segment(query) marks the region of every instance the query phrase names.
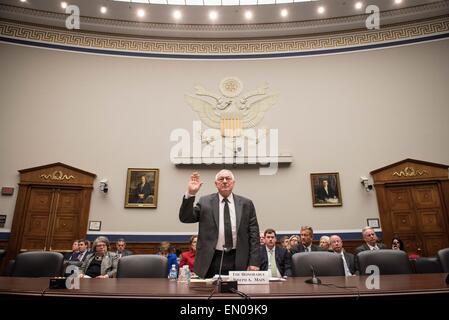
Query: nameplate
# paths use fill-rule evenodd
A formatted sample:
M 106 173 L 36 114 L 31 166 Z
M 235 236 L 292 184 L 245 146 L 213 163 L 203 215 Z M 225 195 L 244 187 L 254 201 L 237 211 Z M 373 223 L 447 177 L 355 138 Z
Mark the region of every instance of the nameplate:
M 229 280 L 232 281 L 237 281 L 239 285 L 240 284 L 269 284 L 269 277 L 270 279 L 269 271 L 229 271 Z

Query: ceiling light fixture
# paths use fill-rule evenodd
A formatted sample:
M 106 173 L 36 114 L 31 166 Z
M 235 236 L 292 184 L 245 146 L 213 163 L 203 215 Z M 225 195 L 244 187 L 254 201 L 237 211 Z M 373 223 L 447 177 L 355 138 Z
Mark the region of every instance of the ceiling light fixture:
M 362 2 L 356 2 L 355 5 L 356 10 L 357 9 L 361 9 L 362 7 Z
M 215 20 L 218 18 L 218 13 L 215 11 L 210 11 L 209 16 L 210 19 L 214 21 Z
M 248 19 L 252 19 L 253 15 L 254 14 L 250 11 L 249 10 L 245 11 L 245 18 Z
M 282 17 L 287 17 L 288 15 L 288 10 L 284 8 L 285 9 L 282 9 L 280 13 Z
M 395 0 L 395 2 L 394 0 L 395 4 L 399 4 L 402 3 L 402 0 Z
M 24 3 L 25 2 L 28 0 L 20 0 L 20 2 Z
M 319 6 L 317 10 L 319 14 L 323 14 L 325 12 L 325 8 L 322 6 L 320 6 L 320 8 Z
M 139 17 L 144 17 L 145 15 L 145 11 L 142 9 L 138 9 L 137 14 Z
M 107 12 L 107 7 L 103 6 L 101 6 L 100 11 L 103 15 L 104 14 Z
M 180 10 L 175 10 L 173 13 L 173 17 L 177 20 L 181 18 L 182 16 L 182 14 Z
M 61 2 L 61 7 L 64 9 L 68 8 L 67 7 L 67 2 Z

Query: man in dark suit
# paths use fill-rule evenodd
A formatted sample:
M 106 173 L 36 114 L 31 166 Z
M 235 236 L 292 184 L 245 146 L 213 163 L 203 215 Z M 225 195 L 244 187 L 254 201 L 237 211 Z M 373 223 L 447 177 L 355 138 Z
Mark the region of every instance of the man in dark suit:
M 335 190 L 330 186 L 328 180 L 323 180 L 321 186 L 317 189 L 316 193 L 318 201 L 321 202 L 325 202 L 329 200 L 330 199 L 336 199 L 337 197 Z
M 364 244 L 356 248 L 355 253 L 358 254 L 359 252 L 371 250 L 387 249 L 386 245 L 382 243 L 378 243 L 378 239 L 372 227 L 364 227 L 362 230 L 362 235 L 365 242 Z
M 195 260 L 194 272 L 202 278 L 211 277 L 219 272 L 222 253 L 223 257 L 222 273 L 227 275 L 230 270 L 259 270 L 259 249 L 260 245 L 259 230 L 255 208 L 251 200 L 232 193 L 235 181 L 232 172 L 228 170 L 222 170 L 215 176 L 215 183 L 218 193 L 216 193 L 201 197 L 196 205 L 194 205 L 195 197 L 202 184 L 199 174 L 195 172 L 191 175 L 187 192 L 183 199 L 179 214 L 180 221 L 184 223 L 194 223 L 199 222 L 199 228 L 197 248 L 197 254 Z
M 65 261 L 66 260 L 73 261 L 78 261 L 79 249 L 79 243 L 78 245 L 79 240 L 75 240 L 72 244 L 72 250 L 71 252 L 67 252 L 64 256 Z
M 116 245 L 116 249 L 117 249 L 116 253 L 119 259 L 120 258 L 126 256 L 132 255 L 133 253 L 129 250 L 126 249 L 126 244 L 125 239 L 121 238 L 117 240 Z
M 271 276 L 274 277 L 292 276 L 291 263 L 291 256 L 289 252 L 284 248 L 276 246 L 276 233 L 274 229 L 267 229 L 264 233 L 264 241 L 265 245 L 260 247 L 260 257 L 261 261 L 260 266 L 260 270 L 271 271 Z
M 89 254 L 87 247 L 87 241 L 84 239 L 82 239 L 78 241 L 78 245 L 79 253 L 77 258 L 79 262 L 84 262 Z
M 302 252 L 321 251 L 320 247 L 312 243 L 313 237 L 313 228 L 309 226 L 302 226 L 300 230 L 300 234 L 301 242 L 295 247 L 291 249 L 291 253 L 292 255 L 296 253 Z
M 144 203 L 151 194 L 151 188 L 150 184 L 147 180 L 146 176 L 144 175 L 142 176 L 141 177 L 141 182 L 137 185 L 136 192 L 136 202 L 139 203 Z
M 356 267 L 354 257 L 354 255 L 345 251 L 343 247 L 343 242 L 341 238 L 337 235 L 332 235 L 330 238 L 330 242 L 331 248 L 334 252 L 341 255 L 343 262 L 346 277 L 347 276 L 356 275 Z
M 362 233 L 363 239 L 365 242 L 364 244 L 360 246 L 355 249 L 355 264 L 357 267 L 359 266 L 358 261 L 358 253 L 365 251 L 373 250 L 388 249 L 386 245 L 382 243 L 379 243 L 378 240 L 377 236 L 375 233 L 373 228 L 367 226 L 362 229 Z

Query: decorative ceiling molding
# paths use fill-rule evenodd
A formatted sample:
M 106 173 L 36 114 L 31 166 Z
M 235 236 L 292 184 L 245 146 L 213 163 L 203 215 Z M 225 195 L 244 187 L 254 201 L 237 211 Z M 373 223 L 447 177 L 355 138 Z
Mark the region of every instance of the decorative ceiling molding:
M 96 17 L 81 16 L 81 30 L 88 31 L 126 35 L 159 37 L 190 38 L 235 38 L 287 36 L 293 36 L 309 34 L 325 33 L 365 28 L 366 14 L 360 14 L 322 19 L 316 19 L 300 21 L 242 24 L 184 24 L 149 22 L 141 22 L 122 20 L 104 19 Z M 445 0 L 391 10 L 381 11 L 381 26 L 414 21 L 440 16 L 449 15 L 449 1 Z M 67 15 L 62 13 L 39 10 L 16 6 L 0 4 L 0 18 L 10 20 L 39 25 L 46 25 L 56 27 L 64 27 Z
M 264 39 L 240 40 L 200 40 L 145 38 L 139 38 L 87 32 L 78 32 L 62 29 L 16 23 L 8 21 L 0 20 L 0 41 L 55 49 L 103 54 L 122 55 L 127 56 L 207 59 L 228 58 L 235 59 L 276 57 L 289 56 L 327 54 L 403 44 L 445 38 L 449 38 L 449 17 L 434 19 L 400 25 L 386 26 L 378 30 L 361 30 L 310 36 Z

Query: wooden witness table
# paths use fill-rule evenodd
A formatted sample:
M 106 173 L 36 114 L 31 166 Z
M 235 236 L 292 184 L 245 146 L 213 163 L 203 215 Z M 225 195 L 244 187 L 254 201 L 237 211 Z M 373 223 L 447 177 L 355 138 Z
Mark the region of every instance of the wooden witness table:
M 66 307 L 83 304 L 95 305 L 99 303 L 110 306 L 129 304 L 133 307 L 140 307 L 139 303 L 146 308 L 153 306 L 159 306 L 163 307 L 167 315 L 177 316 L 182 312 L 184 307 L 227 304 L 246 304 L 267 305 L 272 317 L 274 311 L 284 310 L 305 303 L 309 306 L 326 306 L 352 304 L 370 304 L 374 301 L 407 301 L 408 305 L 414 306 L 410 301 L 441 301 L 440 306 L 449 302 L 449 286 L 445 283 L 446 273 L 429 274 L 387 275 L 380 277 L 380 289 L 368 289 L 365 284 L 368 276 L 338 277 L 321 277 L 322 285 L 311 285 L 304 282 L 307 278 L 300 277 L 288 279 L 284 282 L 272 282 L 268 285 L 239 285 L 238 289 L 246 294 L 251 300 L 246 300 L 237 294 L 231 293 L 214 293 L 212 298 L 208 300 L 214 288 L 212 284 L 200 283 L 183 284 L 165 279 L 135 279 L 131 278 L 109 279 L 81 279 L 79 290 L 57 289 L 48 289 L 49 278 L 24 278 L 0 277 L 0 301 L 37 303 L 41 306 L 57 303 L 67 304 Z

